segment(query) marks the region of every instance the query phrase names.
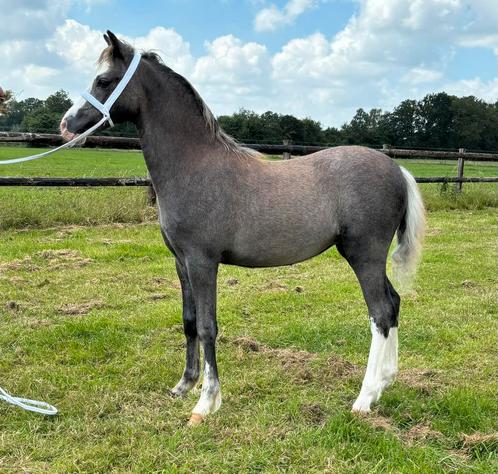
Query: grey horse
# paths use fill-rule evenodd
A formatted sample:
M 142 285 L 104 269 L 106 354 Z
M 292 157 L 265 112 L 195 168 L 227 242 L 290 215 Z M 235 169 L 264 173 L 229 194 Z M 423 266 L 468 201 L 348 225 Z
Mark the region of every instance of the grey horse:
M 413 275 L 421 250 L 425 224 L 425 211 L 415 180 L 410 174 L 382 153 L 360 146 L 339 146 L 288 161 L 272 162 L 263 160 L 259 154 L 238 144 L 222 131 L 214 117 L 199 95 L 186 79 L 163 64 L 156 54 L 147 51 L 142 56 L 135 74 L 111 110 L 113 122 L 131 121 L 136 125 L 148 171 L 157 194 L 160 226 L 165 243 L 176 259 L 176 267 L 182 288 L 184 329 L 186 340 L 186 364 L 182 377 L 171 393 L 182 397 L 198 383 L 200 376 L 200 345 L 204 355 L 204 377 L 200 397 L 192 412 L 190 423 L 197 424 L 221 406 L 221 395 L 215 348 L 217 334 L 216 305 L 217 272 L 220 264 L 254 267 L 289 265 L 308 259 L 335 245 L 357 275 L 367 305 L 371 323 L 372 342 L 365 375 L 359 395 L 353 405 L 353 411 L 368 412 L 383 390 L 392 382 L 397 371 L 399 296 L 386 275 L 386 262 L 390 245 L 396 232 L 398 245 L 393 255 L 395 270 L 402 276 Z M 94 79 L 91 94 L 103 103 L 124 74 L 134 53 L 133 49 L 109 31 L 104 36 L 107 46 L 98 60 L 104 70 Z M 85 103 L 67 111 L 61 122 L 61 133 L 69 139 L 96 124 L 102 116 L 91 104 Z

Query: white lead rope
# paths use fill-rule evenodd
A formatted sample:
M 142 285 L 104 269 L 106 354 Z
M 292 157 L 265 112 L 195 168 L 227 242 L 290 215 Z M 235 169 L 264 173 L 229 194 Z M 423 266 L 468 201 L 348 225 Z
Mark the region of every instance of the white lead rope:
M 31 156 L 14 159 L 0 161 L 0 165 L 14 164 L 34 160 L 39 159 L 57 152 L 63 149 L 72 147 L 83 140 L 89 135 L 91 134 L 108 120 L 107 117 L 103 117 L 99 122 L 89 129 L 81 134 L 74 138 L 70 141 L 54 149 L 49 150 L 45 152 Z
M 34 400 L 17 397 L 11 395 L 0 387 L 0 399 L 2 399 L 8 403 L 19 407 L 25 410 L 34 412 L 46 415 L 56 415 L 58 412 L 57 408 L 45 402 Z
M 91 104 L 102 113 L 103 117 L 99 122 L 86 131 L 74 138 L 70 141 L 56 148 L 43 153 L 26 157 L 2 161 L 0 161 L 0 165 L 13 164 L 39 159 L 52 154 L 62 149 L 69 148 L 82 141 L 107 121 L 108 121 L 111 127 L 115 126 L 110 115 L 110 110 L 112 106 L 119 97 L 134 74 L 139 64 L 141 57 L 141 53 L 135 53 L 133 58 L 128 68 L 123 77 L 103 105 L 89 93 L 83 93 L 82 96 Z M 26 410 L 46 415 L 56 415 L 58 412 L 57 408 L 45 402 L 17 397 L 11 395 L 0 386 L 0 399 Z

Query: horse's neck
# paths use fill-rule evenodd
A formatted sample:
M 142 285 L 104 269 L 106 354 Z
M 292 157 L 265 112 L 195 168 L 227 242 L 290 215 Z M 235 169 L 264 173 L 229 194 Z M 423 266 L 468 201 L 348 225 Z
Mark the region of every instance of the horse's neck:
M 195 173 L 197 168 L 208 160 L 214 160 L 216 156 L 221 154 L 222 145 L 215 141 L 200 112 L 194 108 L 178 93 L 175 101 L 169 103 L 169 107 L 161 107 L 161 97 L 155 97 L 156 101 L 149 104 L 141 113 L 141 117 L 137 126 L 146 163 L 153 182 L 162 185 L 168 183 L 169 187 L 174 186 L 177 181 L 189 173 Z M 187 104 L 181 102 L 185 100 Z

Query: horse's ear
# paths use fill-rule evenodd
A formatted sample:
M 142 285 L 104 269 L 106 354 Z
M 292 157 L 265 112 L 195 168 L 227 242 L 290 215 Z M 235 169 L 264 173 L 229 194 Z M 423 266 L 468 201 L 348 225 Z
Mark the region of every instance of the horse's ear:
M 113 57 L 118 58 L 124 58 L 124 44 L 109 30 L 107 30 L 107 34 L 109 41 L 109 46 L 112 46 L 113 49 L 112 52 Z
M 104 36 L 104 39 L 109 47 L 110 45 L 111 47 L 111 43 L 110 39 L 107 34 L 104 33 L 103 38 Z

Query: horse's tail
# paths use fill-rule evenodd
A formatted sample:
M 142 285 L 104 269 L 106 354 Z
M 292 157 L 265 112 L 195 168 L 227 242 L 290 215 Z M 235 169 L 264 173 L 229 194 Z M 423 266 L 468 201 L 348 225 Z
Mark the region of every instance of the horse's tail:
M 413 176 L 404 168 L 400 167 L 406 184 L 407 194 L 407 207 L 405 213 L 397 231 L 397 238 L 398 244 L 392 256 L 393 260 L 393 270 L 394 278 L 403 286 L 408 286 L 415 275 L 417 264 L 420 259 L 425 230 L 425 210 L 421 195 L 417 184 Z

